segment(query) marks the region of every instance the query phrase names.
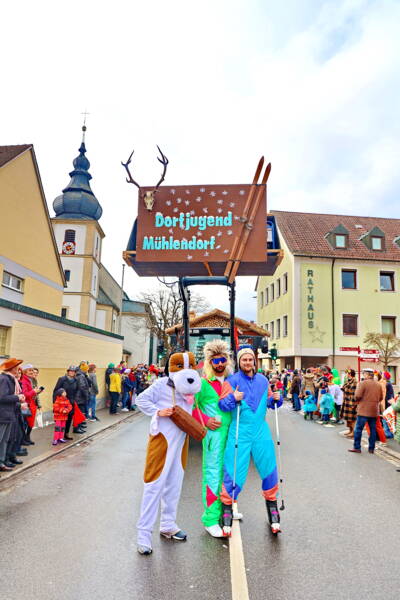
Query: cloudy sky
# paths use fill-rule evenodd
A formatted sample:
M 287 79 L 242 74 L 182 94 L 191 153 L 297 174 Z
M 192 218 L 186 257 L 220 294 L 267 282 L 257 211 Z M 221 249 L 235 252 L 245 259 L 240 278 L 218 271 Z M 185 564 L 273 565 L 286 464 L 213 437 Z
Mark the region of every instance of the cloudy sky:
M 101 224 L 106 234 L 102 261 L 119 281 L 123 252 L 135 217 L 136 189 L 126 183 L 120 162 L 135 148 L 134 172 L 141 185 L 152 185 L 159 175 L 155 144 L 159 144 L 170 160 L 167 181 L 169 185 L 249 182 L 260 154 L 273 163 L 268 192 L 268 208 L 400 217 L 400 166 L 399 75 L 400 71 L 399 0 L 243 0 L 129 0 L 18 1 L 2 6 L 2 88 L 0 120 L 1 144 L 34 143 L 51 215 L 53 200 L 68 183 L 71 164 L 80 143 L 81 112 L 89 110 L 87 141 L 93 188 L 104 210 Z M 255 317 L 254 278 L 239 278 L 238 314 L 246 318 Z M 126 277 L 126 289 L 132 297 L 155 283 L 138 277 L 130 270 Z M 213 290 L 211 304 L 225 309 L 224 292 Z

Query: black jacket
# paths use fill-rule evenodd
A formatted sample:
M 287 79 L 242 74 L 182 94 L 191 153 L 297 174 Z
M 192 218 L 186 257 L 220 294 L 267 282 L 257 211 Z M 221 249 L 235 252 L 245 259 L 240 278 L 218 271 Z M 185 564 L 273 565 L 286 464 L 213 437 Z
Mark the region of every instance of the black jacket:
M 82 371 L 78 370 L 76 374 L 77 389 L 75 397 L 75 400 L 78 405 L 82 405 L 87 403 L 89 399 L 89 394 L 91 386 L 91 382 L 88 376 Z
M 7 424 L 16 422 L 17 418 L 17 410 L 20 406 L 20 401 L 18 397 L 15 393 L 15 381 L 13 377 L 5 373 L 0 373 L 0 424 Z
M 78 386 L 75 376 L 74 378 L 69 378 L 66 374 L 65 376 L 60 377 L 57 382 L 53 391 L 53 403 L 56 398 L 56 393 L 58 389 L 63 388 L 67 391 L 67 398 L 70 400 L 71 404 L 75 401 L 75 398 Z

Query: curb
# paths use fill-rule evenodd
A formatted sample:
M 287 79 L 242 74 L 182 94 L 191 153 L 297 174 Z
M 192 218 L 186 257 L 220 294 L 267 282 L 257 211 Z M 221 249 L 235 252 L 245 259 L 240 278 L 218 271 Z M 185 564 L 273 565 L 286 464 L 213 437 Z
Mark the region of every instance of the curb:
M 111 423 L 104 427 L 92 433 L 83 436 L 73 441 L 65 446 L 61 446 L 56 450 L 50 450 L 49 452 L 42 454 L 34 459 L 28 464 L 22 466 L 17 469 L 2 475 L 0 481 L 0 488 L 2 483 L 25 472 L 34 467 L 64 452 L 75 446 L 79 445 L 84 441 L 88 440 L 94 437 L 98 434 L 118 426 L 119 424 L 128 420 L 138 418 L 142 413 L 139 411 L 134 414 L 125 415 L 127 416 L 118 420 L 117 422 Z

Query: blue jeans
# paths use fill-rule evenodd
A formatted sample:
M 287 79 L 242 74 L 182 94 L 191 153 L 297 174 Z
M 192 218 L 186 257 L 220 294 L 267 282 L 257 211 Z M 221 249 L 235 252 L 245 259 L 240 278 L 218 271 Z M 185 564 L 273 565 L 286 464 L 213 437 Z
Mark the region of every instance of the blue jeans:
M 376 417 L 357 416 L 356 426 L 354 432 L 354 448 L 360 450 L 361 448 L 361 439 L 363 430 L 366 423 L 368 423 L 370 428 L 369 445 L 369 450 L 374 450 L 375 446 L 376 436 Z
M 301 401 L 298 394 L 297 393 L 293 393 L 292 395 L 293 403 L 294 410 L 301 410 Z
M 90 410 L 91 418 L 95 418 L 96 416 L 96 395 L 92 394 L 94 395 L 90 395 L 89 398 L 87 407 L 88 413 Z
M 130 397 L 130 390 L 126 390 L 123 392 L 122 401 L 122 408 L 127 408 L 129 403 Z

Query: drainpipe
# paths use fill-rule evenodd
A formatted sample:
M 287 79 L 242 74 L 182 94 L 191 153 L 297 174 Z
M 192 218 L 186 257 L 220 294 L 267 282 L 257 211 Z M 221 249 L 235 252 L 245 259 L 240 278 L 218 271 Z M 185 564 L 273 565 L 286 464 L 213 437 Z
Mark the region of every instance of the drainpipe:
M 332 317 L 332 367 L 335 368 L 335 307 L 334 284 L 334 267 L 336 259 L 337 258 L 333 258 L 331 266 L 331 295 Z

